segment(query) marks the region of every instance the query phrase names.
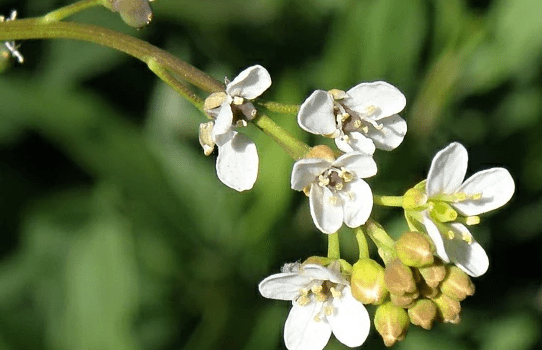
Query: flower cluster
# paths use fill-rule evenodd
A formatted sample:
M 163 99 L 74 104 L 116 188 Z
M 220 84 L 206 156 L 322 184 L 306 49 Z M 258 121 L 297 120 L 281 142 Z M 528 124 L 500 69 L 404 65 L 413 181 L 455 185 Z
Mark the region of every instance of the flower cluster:
M 488 271 L 489 259 L 481 245 L 474 239 L 467 226 L 479 223 L 478 215 L 497 208 L 508 202 L 514 192 L 514 180 L 505 168 L 494 168 L 479 172 L 464 181 L 467 167 L 467 151 L 460 143 L 453 143 L 436 154 L 432 162 L 427 179 L 410 189 L 401 197 L 388 197 L 389 205 L 403 207 L 410 231 L 403 233 L 395 242 L 381 226 L 370 218 L 374 203 L 385 205 L 384 196 L 373 196 L 371 188 L 364 179 L 377 175 L 377 165 L 373 158 L 376 149 L 391 151 L 400 145 L 407 132 L 406 122 L 398 114 L 406 106 L 406 99 L 398 89 L 386 82 L 360 83 L 349 90 L 315 90 L 299 108 L 297 118 L 300 127 L 311 133 L 334 139 L 338 152 L 325 145 L 314 146 L 294 163 L 291 175 L 291 188 L 305 193 L 309 198 L 310 213 L 316 228 L 329 236 L 328 257 L 312 257 L 303 263 L 286 264 L 280 273 L 265 278 L 259 285 L 259 291 L 266 298 L 292 301 L 292 308 L 285 323 L 284 338 L 288 350 L 322 350 L 332 334 L 347 347 L 361 346 L 369 335 L 371 321 L 364 305 L 376 305 L 374 325 L 386 345 L 391 346 L 405 337 L 410 324 L 430 329 L 434 322 L 456 323 L 460 321 L 461 301 L 474 293 L 474 285 L 469 276 L 477 277 Z M 200 125 L 200 142 L 207 156 L 218 146 L 217 175 L 227 186 L 239 191 L 252 188 L 257 178 L 258 156 L 254 143 L 236 131 L 258 117 L 257 109 L 250 101 L 262 94 L 271 84 L 271 78 L 265 68 L 255 65 L 241 72 L 232 82 L 226 81 L 225 91 L 212 94 L 205 100 L 204 109 L 212 121 Z M 360 259 L 352 265 L 339 258 L 339 230 L 343 224 L 354 230 L 360 249 Z M 366 238 L 376 243 L 383 265 L 369 257 Z

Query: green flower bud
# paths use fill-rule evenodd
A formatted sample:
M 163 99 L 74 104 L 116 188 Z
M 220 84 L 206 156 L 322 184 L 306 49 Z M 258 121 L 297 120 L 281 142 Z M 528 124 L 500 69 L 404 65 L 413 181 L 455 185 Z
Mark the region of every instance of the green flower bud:
M 418 270 L 427 284 L 429 286 L 434 288 L 438 287 L 439 283 L 445 278 L 446 274 L 446 270 L 444 264 L 440 259 L 435 257 L 432 265 L 427 266 L 418 268 Z
M 419 326 L 427 330 L 431 329 L 434 321 L 437 316 L 437 308 L 435 304 L 431 300 L 425 299 L 420 299 L 415 302 L 414 306 L 408 309 L 408 315 L 412 324 Z
M 382 337 L 384 342 L 387 347 L 393 346 L 396 342 L 404 339 L 408 330 L 410 322 L 406 311 L 390 302 L 386 302 L 377 308 L 374 319 L 375 328 Z
M 455 324 L 459 323 L 461 319 L 460 317 L 461 307 L 459 301 L 449 298 L 446 294 L 441 294 L 437 297 L 432 299 L 437 307 L 437 314 L 440 321 L 446 323 L 451 323 Z
M 148 0 L 111 0 L 111 8 L 113 12 L 118 12 L 125 23 L 132 27 L 136 28 L 140 28 L 144 27 L 149 24 L 153 17 L 152 10 Z
M 474 295 L 475 288 L 470 278 L 467 274 L 457 267 L 451 265 L 447 267 L 447 272 L 446 276 L 442 282 L 440 287 L 441 291 L 449 297 L 458 301 L 462 301 L 468 296 Z
M 354 264 L 351 277 L 351 287 L 352 295 L 358 300 L 364 304 L 373 304 L 377 305 L 382 303 L 388 294 L 384 281 L 384 268 L 374 260 L 370 259 L 361 259 Z
M 391 302 L 397 306 L 404 308 L 408 308 L 413 306 L 416 300 L 419 296 L 419 292 L 414 292 L 412 293 L 406 293 L 402 295 L 390 294 L 390 298 Z
M 419 267 L 428 265 L 433 263 L 434 260 L 433 255 L 434 250 L 430 241 L 425 235 L 419 232 L 405 232 L 396 243 L 395 246 L 398 258 L 406 265 L 414 267 Z
M 7 47 L 5 46 L 3 42 L 0 42 L 0 73 L 2 73 L 8 70 L 12 65 L 12 60 L 11 53 Z
M 423 205 L 427 202 L 427 196 L 424 191 L 416 188 L 411 188 L 403 195 L 403 199 L 402 206 L 405 210 L 410 210 L 414 209 Z
M 392 294 L 402 295 L 406 293 L 412 293 L 416 291 L 416 285 L 413 274 L 411 268 L 405 265 L 398 259 L 394 259 L 391 263 L 386 266 L 385 270 L 384 279 L 387 288 Z

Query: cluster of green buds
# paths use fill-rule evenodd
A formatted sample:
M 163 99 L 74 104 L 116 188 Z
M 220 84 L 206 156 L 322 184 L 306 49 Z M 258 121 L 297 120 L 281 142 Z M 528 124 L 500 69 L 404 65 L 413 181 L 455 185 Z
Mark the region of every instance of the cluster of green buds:
M 386 346 L 391 346 L 404 339 L 411 323 L 426 329 L 431 329 L 435 321 L 439 322 L 456 324 L 460 322 L 461 301 L 467 297 L 474 294 L 474 286 L 469 276 L 459 268 L 451 264 L 446 264 L 440 259 L 434 255 L 435 251 L 432 242 L 423 232 L 406 232 L 395 242 L 395 249 L 396 257 L 389 260 L 384 267 L 374 260 L 367 258 L 361 259 L 353 265 L 351 280 L 352 293 L 355 298 L 365 304 L 378 305 L 374 319 L 375 328 L 382 337 Z

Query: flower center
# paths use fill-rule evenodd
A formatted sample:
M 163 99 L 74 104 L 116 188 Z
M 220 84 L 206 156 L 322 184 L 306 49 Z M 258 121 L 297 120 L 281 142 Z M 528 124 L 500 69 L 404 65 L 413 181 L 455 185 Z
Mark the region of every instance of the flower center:
M 344 167 L 338 168 L 333 167 L 321 174 L 318 178 L 318 182 L 319 186 L 326 187 L 333 192 L 335 192 L 343 190 L 346 183 L 350 182 L 353 178 L 353 174 L 345 169 Z
M 309 304 L 312 302 L 317 302 L 322 303 L 322 308 L 314 315 L 314 321 L 318 322 L 321 321 L 322 317 L 328 316 L 333 314 L 334 310 L 332 303 L 333 299 L 342 297 L 342 290 L 344 286 L 327 280 L 325 281 L 313 281 L 310 288 L 304 288 L 300 290 L 300 294 L 296 301 L 301 307 Z
M 370 126 L 378 130 L 382 130 L 383 125 L 378 123 L 370 117 L 379 109 L 372 105 L 367 107 L 365 113 L 360 114 L 345 106 L 335 101 L 336 118 L 337 122 L 337 128 L 344 133 L 353 132 L 360 132 L 364 134 L 368 134 Z M 345 141 L 348 141 L 348 137 L 344 134 Z

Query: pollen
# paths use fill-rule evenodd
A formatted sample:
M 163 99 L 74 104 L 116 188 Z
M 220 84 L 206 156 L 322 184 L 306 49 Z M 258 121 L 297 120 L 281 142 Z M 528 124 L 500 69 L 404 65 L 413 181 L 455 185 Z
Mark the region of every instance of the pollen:
M 331 287 L 330 290 L 331 293 L 334 298 L 340 298 L 342 296 L 342 292 L 333 287 Z
M 234 96 L 233 99 L 233 104 L 236 105 L 242 105 L 244 102 L 244 98 L 239 96 Z
M 333 306 L 329 305 L 324 307 L 324 314 L 327 316 L 333 315 L 334 311 L 334 310 Z
M 344 184 L 341 182 L 340 182 L 336 184 L 335 187 L 336 190 L 340 191 L 344 188 Z

